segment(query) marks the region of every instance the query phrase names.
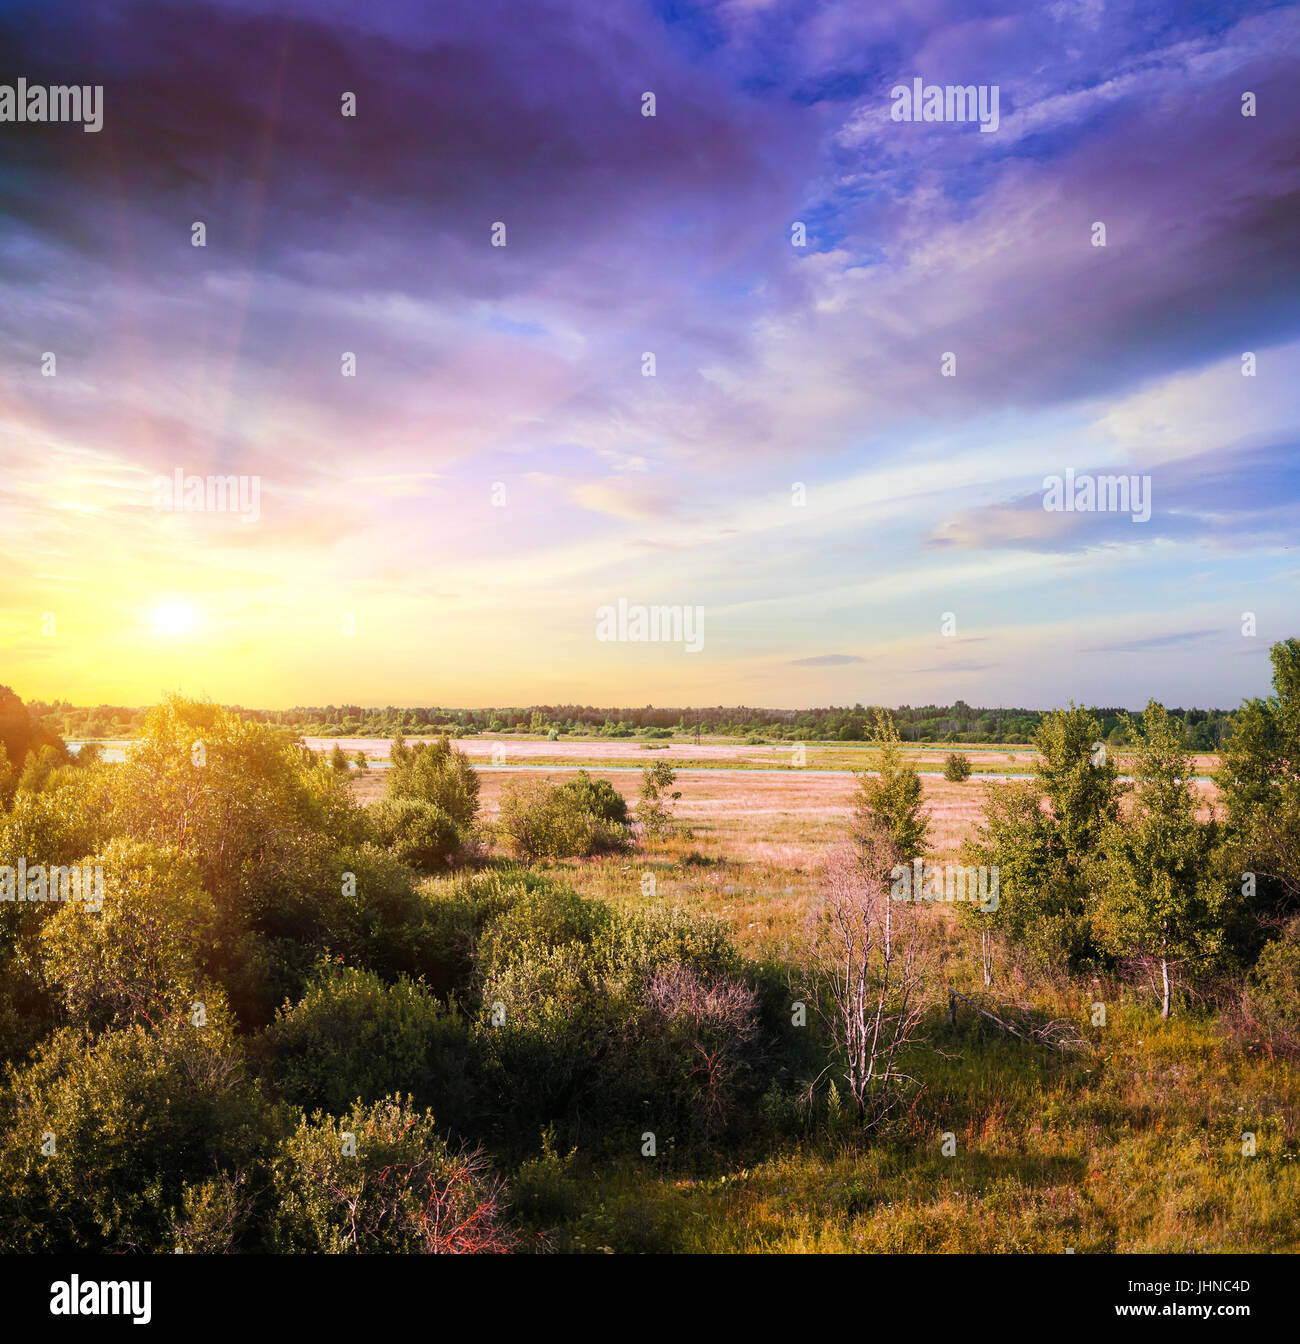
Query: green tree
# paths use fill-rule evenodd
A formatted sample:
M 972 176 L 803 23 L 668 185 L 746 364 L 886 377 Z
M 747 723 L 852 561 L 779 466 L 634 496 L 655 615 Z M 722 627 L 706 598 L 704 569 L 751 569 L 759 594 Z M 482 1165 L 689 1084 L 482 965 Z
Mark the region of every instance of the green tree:
M 646 834 L 655 839 L 671 831 L 673 819 L 670 804 L 680 800 L 680 791 L 669 791 L 676 780 L 676 774 L 666 761 L 657 761 L 643 768 L 636 814 L 637 819 Z
M 1033 739 L 1040 756 L 1036 774 L 1037 785 L 1046 798 L 1055 822 L 1055 840 L 1068 866 L 1078 868 L 1094 854 L 1102 833 L 1118 814 L 1119 799 L 1118 772 L 1101 738 L 1101 726 L 1094 713 L 1071 703 L 1068 709 L 1053 711 L 1043 717 Z
M 1261 892 L 1259 910 L 1268 918 L 1277 916 L 1300 897 L 1300 640 L 1293 638 L 1275 644 L 1271 649 L 1274 695 L 1245 701 L 1235 716 L 1235 725 L 1223 748 L 1220 766 L 1215 776 L 1226 809 L 1229 843 L 1238 868 L 1262 876 L 1271 889 Z
M 67 760 L 66 749 L 58 736 L 44 727 L 35 719 L 19 697 L 7 686 L 0 686 L 0 745 L 11 768 L 17 774 L 23 770 L 28 755 L 45 747 L 52 747 L 60 760 Z
M 479 777 L 464 752 L 452 746 L 449 738 L 444 735 L 429 743 L 418 742 L 412 747 L 403 746 L 399 754 L 395 740 L 393 762 L 386 784 L 386 799 L 417 799 L 437 807 L 459 827 L 469 828 L 477 812 L 480 786 Z
M 944 772 L 944 778 L 950 782 L 963 782 L 969 778 L 972 772 L 971 764 L 968 756 L 963 753 L 954 753 L 947 754 L 945 759 Z
M 1111 822 L 1105 830 L 1097 872 L 1096 924 L 1104 945 L 1121 957 L 1145 960 L 1158 969 L 1162 1019 L 1169 1017 L 1174 986 L 1182 967 L 1212 958 L 1221 948 L 1228 892 L 1217 878 L 1211 860 L 1216 838 L 1214 823 L 1202 824 L 1196 818 L 1197 805 L 1181 724 L 1154 700 L 1144 712 L 1141 726 L 1130 728 L 1138 751 L 1132 816 Z
M 118 839 L 87 862 L 103 871 L 102 903 L 82 901 L 63 904 L 43 924 L 40 935 L 42 968 L 72 1024 L 100 1028 L 137 1022 L 154 1023 L 187 1010 L 196 999 L 206 998 L 208 975 L 202 963 L 217 921 L 212 899 L 200 886 L 197 865 L 170 852 L 141 842 Z
M 255 916 L 263 900 L 308 873 L 322 837 L 339 844 L 363 837 L 364 817 L 343 780 L 288 735 L 258 723 L 244 721 L 220 706 L 171 696 L 147 714 L 140 738 L 133 744 L 115 782 L 115 829 L 129 836 L 170 847 L 198 862 L 204 885 L 223 910 Z
M 1000 896 L 995 910 L 963 903 L 958 918 L 979 928 L 984 939 L 986 978 L 989 965 L 988 934 L 999 933 L 1041 963 L 1087 964 L 1099 953 L 1092 930 L 1088 867 L 1096 858 L 1103 834 L 1118 816 L 1123 787 L 1101 739 L 1101 726 L 1094 714 L 1072 704 L 1068 709 L 1049 712 L 1040 720 L 1034 739 L 1039 755 L 1034 781 L 995 783 L 986 787 L 984 819 L 963 849 L 964 863 L 986 866 L 998 874 Z
M 904 758 L 896 725 L 888 711 L 876 710 L 872 716 L 878 773 L 875 777 L 865 773 L 859 776 L 855 799 L 854 834 L 860 845 L 880 830 L 887 834 L 904 863 L 922 855 L 929 841 L 929 816 L 922 808 L 923 794 L 920 775 Z
M 335 742 L 329 758 L 331 768 L 337 772 L 346 775 L 350 770 L 349 759 L 339 743 Z

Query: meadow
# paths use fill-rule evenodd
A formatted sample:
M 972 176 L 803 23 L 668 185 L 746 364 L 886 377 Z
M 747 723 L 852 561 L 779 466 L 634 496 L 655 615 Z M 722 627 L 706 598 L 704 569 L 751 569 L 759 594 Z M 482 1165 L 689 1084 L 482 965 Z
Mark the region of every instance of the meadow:
M 1300 1201 L 1300 946 L 1289 910 L 1294 796 L 1283 734 L 1296 719 L 1288 668 L 1300 665 L 1296 641 L 1279 648 L 1280 696 L 1247 706 L 1222 757 L 1190 752 L 1182 727 L 1155 702 L 1133 723 L 1131 751 L 1096 754 L 1097 722 L 1080 708 L 1044 715 L 1033 745 L 989 754 L 901 745 L 882 710 L 871 745 L 809 746 L 801 767 L 776 743 L 523 738 L 303 739 L 206 703 L 171 699 L 145 717 L 135 739 L 72 751 L 10 697 L 3 726 L 14 747 L 0 763 L 0 850 L 51 865 L 90 857 L 107 875 L 103 907 L 0 906 L 0 1041 L 4 1048 L 0 1242 L 8 1250 L 502 1251 L 556 1253 L 1297 1251 Z M 936 871 L 988 863 L 1001 874 L 1000 905 L 890 897 L 914 857 Z
M 1228 1036 L 1209 1009 L 1166 1022 L 1141 986 L 1098 979 L 1081 986 L 1031 982 L 1012 964 L 1002 993 L 1030 1015 L 1077 1022 L 1087 1048 L 1065 1057 L 1026 1045 L 962 1012 L 953 1026 L 936 1005 L 914 1063 L 926 1085 L 887 1133 L 864 1143 L 846 1120 L 839 1130 L 756 1154 L 710 1153 L 665 1176 L 663 1167 L 631 1160 L 620 1167 L 552 1153 L 522 1171 L 521 1206 L 535 1203 L 555 1248 L 580 1251 L 801 1252 L 1056 1252 L 1300 1250 L 1300 1080 L 1290 1062 Z M 725 919 L 741 950 L 758 962 L 788 964 L 819 890 L 825 857 L 845 832 L 853 805 L 853 779 L 681 774 L 677 814 L 688 831 L 637 854 L 554 861 L 543 869 L 585 896 L 626 908 L 644 905 L 641 880 L 647 871 L 657 878 L 655 898 Z M 954 861 L 982 813 L 983 787 L 925 779 L 925 805 L 935 820 L 933 854 Z M 973 996 L 983 993 L 977 960 L 950 907 L 935 903 L 924 910 L 943 983 Z M 493 817 L 506 775 L 483 774 L 483 814 Z M 611 774 L 610 783 L 632 801 L 638 779 Z M 1104 1030 L 1089 1025 L 1097 1000 L 1111 1005 Z M 1258 1157 L 1243 1160 L 1241 1134 L 1257 1133 Z M 955 1156 L 940 1152 L 944 1132 L 955 1135 Z M 357 782 L 364 796 L 374 789 L 374 777 Z

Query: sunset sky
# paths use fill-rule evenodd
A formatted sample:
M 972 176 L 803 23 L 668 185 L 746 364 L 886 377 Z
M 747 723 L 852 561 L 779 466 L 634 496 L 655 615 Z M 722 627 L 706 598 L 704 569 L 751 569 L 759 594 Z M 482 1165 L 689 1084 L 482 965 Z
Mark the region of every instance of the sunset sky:
M 0 3 L 0 83 L 103 84 L 103 126 L 0 124 L 0 679 L 25 697 L 146 705 L 168 689 L 245 704 L 949 704 L 1231 705 L 1268 689 L 1268 643 L 1300 632 L 1300 9 L 1262 4 L 757 0 L 535 3 Z M 891 121 L 891 89 L 914 80 L 999 88 L 999 128 Z M 1043 478 L 1064 472 L 1150 476 L 1151 518 L 1044 510 Z M 596 639 L 597 609 L 620 601 L 703 608 L 703 648 Z M 257 477 L 260 516 L 156 510 L 153 483 L 176 472 Z

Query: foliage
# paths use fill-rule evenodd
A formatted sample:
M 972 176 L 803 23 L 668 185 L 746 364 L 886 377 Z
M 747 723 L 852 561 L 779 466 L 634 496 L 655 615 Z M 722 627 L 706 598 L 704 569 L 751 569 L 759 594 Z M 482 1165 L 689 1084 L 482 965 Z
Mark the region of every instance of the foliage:
M 477 812 L 480 783 L 478 775 L 463 752 L 452 747 L 448 738 L 439 736 L 431 743 L 418 742 L 409 748 L 400 736 L 394 742 L 386 790 L 386 799 L 413 799 L 425 802 L 440 810 L 459 828 L 469 828 Z
M 1261 953 L 1247 984 L 1243 1004 L 1246 1016 L 1252 1027 L 1263 1035 L 1272 1046 L 1292 1052 L 1300 1051 L 1300 917 L 1289 922 L 1281 937 L 1267 944 Z
M 485 1160 L 478 1152 L 453 1153 L 438 1132 L 431 1112 L 415 1110 L 409 1100 L 396 1096 L 365 1106 L 358 1104 L 337 1121 L 320 1113 L 302 1121 L 284 1143 L 272 1170 L 277 1203 L 271 1243 L 274 1250 L 332 1254 L 381 1253 L 499 1253 L 513 1248 L 514 1240 L 503 1221 L 504 1190 L 488 1174 Z
M 399 1088 L 412 1092 L 418 1104 L 434 1105 L 440 1115 L 467 1127 L 471 1119 L 468 1070 L 472 1048 L 467 1026 L 422 986 L 405 978 L 387 986 L 374 972 L 334 966 L 320 973 L 297 1004 L 286 1004 L 266 1034 L 276 1085 L 283 1097 L 305 1111 L 321 1110 L 342 1116 L 353 1102 L 373 1103 Z
M 1070 870 L 1077 870 L 1095 850 L 1104 829 L 1117 818 L 1120 794 L 1117 767 L 1102 743 L 1101 725 L 1093 713 L 1071 703 L 1068 709 L 1053 711 L 1044 717 L 1034 737 L 1039 756 L 1035 782 L 1045 798 L 1054 821 L 1053 847 Z
M 454 820 L 435 803 L 414 797 L 389 797 L 374 805 L 370 811 L 370 819 L 377 839 L 400 861 L 422 871 L 431 872 L 445 867 L 462 845 L 462 832 Z
M 948 782 L 963 782 L 970 777 L 972 770 L 969 757 L 963 753 L 949 753 L 945 759 L 943 775 Z
M 511 780 L 503 787 L 500 805 L 499 828 L 516 855 L 527 859 L 581 857 L 625 848 L 630 839 L 625 802 L 607 780 L 593 779 L 584 769 L 559 785 L 537 780 Z
M 673 818 L 670 804 L 680 799 L 680 791 L 669 791 L 676 780 L 676 774 L 666 762 L 657 761 L 643 768 L 636 817 L 646 834 L 654 839 L 671 832 Z
M 1216 778 L 1227 810 L 1227 828 L 1237 870 L 1257 873 L 1263 880 L 1257 912 L 1266 919 L 1292 908 L 1300 898 L 1300 639 L 1287 639 L 1271 648 L 1274 696 L 1246 701 L 1238 712 L 1233 732 L 1226 743 Z
M 51 748 L 59 761 L 67 758 L 66 749 L 58 735 L 39 721 L 9 686 L 0 686 L 0 750 L 3 754 L 2 759 L 14 778 L 22 773 L 29 754 L 39 753 L 43 748 Z M 0 787 L 4 784 L 5 770 L 0 769 Z
M 1122 786 L 1107 752 L 1098 749 L 1100 725 L 1090 712 L 1074 706 L 1046 715 L 1036 737 L 1040 757 L 1033 782 L 992 784 L 986 788 L 984 820 L 963 849 L 963 862 L 996 869 L 1000 881 L 997 909 L 988 911 L 967 902 L 960 907 L 959 917 L 985 931 L 998 931 L 1027 954 L 1030 963 L 1080 967 L 1095 963 L 1100 953 L 1093 930 L 1088 867 L 1094 861 L 1103 834 L 1118 818 Z
M 1211 857 L 1216 838 L 1214 827 L 1197 822 L 1190 763 L 1183 750 L 1181 733 L 1159 703 L 1150 702 L 1134 735 L 1138 750 L 1133 815 L 1112 821 L 1101 838 L 1095 919 L 1103 944 L 1121 956 L 1147 958 L 1159 966 L 1163 1018 L 1170 1013 L 1173 974 L 1189 960 L 1204 963 L 1221 951 L 1226 890 L 1214 874 Z
M 855 804 L 854 834 L 862 840 L 883 829 L 898 852 L 901 861 L 908 862 L 924 853 L 929 839 L 929 819 L 922 807 L 923 794 L 919 773 L 904 761 L 896 725 L 889 713 L 878 711 L 873 720 L 878 772 L 876 777 L 866 774 L 859 776 Z
M 153 1031 L 138 1024 L 93 1038 L 70 1028 L 48 1038 L 30 1064 L 11 1070 L 5 1084 L 8 1097 L 0 1132 L 0 1248 L 7 1252 L 107 1253 L 171 1251 L 176 1241 L 175 1222 L 182 1212 L 187 1186 L 223 1173 L 238 1177 L 263 1159 L 275 1133 L 271 1111 L 248 1076 L 228 1013 L 216 996 L 207 1006 L 206 1026 L 196 1027 L 188 1017 L 171 1018 Z
M 204 956 L 209 951 L 217 916 L 211 897 L 202 889 L 196 864 L 158 846 L 118 839 L 87 862 L 103 869 L 103 899 L 96 909 L 85 901 L 64 903 L 43 925 L 40 936 L 42 969 L 72 1024 L 96 1028 L 142 1022 L 153 1023 L 187 1012 L 195 998 L 206 998 Z
M 246 722 L 218 706 L 171 696 L 147 715 L 142 737 L 133 744 L 115 782 L 116 826 L 124 835 L 171 847 L 198 862 L 205 886 L 225 914 L 256 919 L 261 904 L 286 882 L 292 886 L 310 866 L 319 837 L 328 835 L 337 844 L 360 838 L 364 823 L 344 780 L 283 734 L 259 724 Z

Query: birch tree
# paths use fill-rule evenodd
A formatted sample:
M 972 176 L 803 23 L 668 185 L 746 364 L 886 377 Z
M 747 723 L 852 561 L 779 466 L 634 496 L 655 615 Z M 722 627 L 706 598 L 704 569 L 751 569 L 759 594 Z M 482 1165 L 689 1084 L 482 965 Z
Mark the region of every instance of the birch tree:
M 812 1085 L 831 1072 L 841 1072 L 860 1119 L 868 1128 L 879 1124 L 894 1106 L 904 1086 L 913 1081 L 902 1067 L 905 1049 L 914 1038 L 923 1013 L 923 981 L 912 924 L 915 908 L 891 898 L 891 873 L 901 860 L 899 850 L 884 830 L 858 833 L 856 846 L 835 855 L 828 867 L 823 892 L 811 915 L 808 997 L 826 1024 L 837 1056 Z

